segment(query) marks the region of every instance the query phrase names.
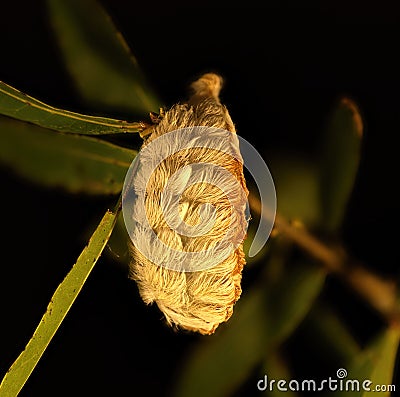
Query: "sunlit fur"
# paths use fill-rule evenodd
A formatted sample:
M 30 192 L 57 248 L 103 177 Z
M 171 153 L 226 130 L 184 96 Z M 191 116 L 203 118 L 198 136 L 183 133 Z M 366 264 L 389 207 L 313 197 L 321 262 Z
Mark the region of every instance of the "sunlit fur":
M 130 250 L 131 254 L 130 277 L 137 282 L 141 297 L 146 304 L 156 303 L 170 325 L 204 334 L 212 334 L 220 323 L 228 320 L 232 314 L 234 305 L 241 295 L 241 275 L 245 260 L 241 240 L 238 248 L 220 263 L 215 263 L 206 270 L 190 272 L 180 272 L 153 264 L 131 243 Z M 160 199 L 163 188 L 170 177 L 176 170 L 187 164 L 207 161 L 224 167 L 233 174 L 241 186 L 245 200 L 248 194 L 244 177 L 242 164 L 236 159 L 221 152 L 205 148 L 196 148 L 187 150 L 177 156 L 166 159 L 149 181 L 145 205 L 146 213 L 150 224 L 157 235 L 166 245 L 185 251 L 198 251 L 211 246 L 223 237 L 230 225 L 232 209 L 227 198 L 216 188 L 209 185 L 195 185 L 183 191 L 179 211 L 186 224 L 195 225 L 198 220 L 197 206 L 202 203 L 210 203 L 216 207 L 217 213 L 216 223 L 212 229 L 203 236 L 190 238 L 183 237 L 168 227 L 161 212 Z M 177 129 L 194 126 L 207 126 L 221 128 L 236 134 L 234 126 L 227 109 L 220 103 L 219 94 L 223 80 L 215 74 L 207 73 L 191 85 L 193 93 L 188 102 L 176 105 L 166 112 L 158 123 L 151 126 L 146 132 L 144 146 L 163 134 Z M 244 212 L 236 214 L 233 232 L 244 237 L 247 224 Z

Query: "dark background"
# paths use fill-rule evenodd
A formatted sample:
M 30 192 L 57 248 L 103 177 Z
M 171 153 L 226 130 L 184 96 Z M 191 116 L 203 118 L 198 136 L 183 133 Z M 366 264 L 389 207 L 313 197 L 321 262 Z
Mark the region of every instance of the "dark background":
M 224 76 L 226 84 L 221 97 L 229 109 L 239 134 L 253 143 L 264 156 L 284 149 L 310 156 L 317 155 L 318 140 L 331 107 L 340 96 L 348 95 L 360 105 L 366 126 L 361 164 L 344 231 L 344 238 L 350 252 L 382 275 L 398 276 L 398 211 L 394 188 L 398 180 L 398 142 L 400 75 L 399 47 L 400 13 L 388 3 L 377 2 L 374 7 L 344 3 L 303 3 L 299 6 L 286 2 L 268 2 L 266 9 L 198 2 L 196 7 L 187 7 L 186 2 L 158 5 L 145 1 L 139 6 L 128 0 L 101 1 L 127 40 L 150 82 L 168 106 L 187 96 L 187 84 L 204 71 L 216 71 Z M 165 326 L 158 311 L 143 305 L 133 283 L 126 279 L 126 269 L 105 256 L 99 261 L 80 295 L 20 396 L 75 395 L 165 395 L 179 372 L 179 364 L 189 346 L 200 338 L 196 335 L 176 334 Z M 0 372 L 4 373 L 28 341 L 52 294 L 80 253 L 91 230 L 107 207 L 113 204 L 116 198 L 79 197 L 30 185 L 2 166 L 1 171 L 2 253 L 0 272 L 0 307 L 1 311 Z M 41 1 L 2 3 L 0 31 L 0 79 L 52 105 L 82 112 L 87 110 L 80 101 L 63 66 Z

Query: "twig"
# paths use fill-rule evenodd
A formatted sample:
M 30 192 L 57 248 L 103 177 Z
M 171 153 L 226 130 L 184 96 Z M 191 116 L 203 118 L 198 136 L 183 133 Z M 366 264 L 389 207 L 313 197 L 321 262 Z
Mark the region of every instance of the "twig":
M 386 280 L 371 272 L 362 265 L 351 260 L 343 248 L 339 247 L 332 247 L 323 242 L 303 228 L 299 228 L 293 225 L 277 213 L 274 225 L 275 229 L 323 265 L 328 272 L 338 275 L 355 291 L 362 297 L 391 325 L 396 326 L 400 326 L 400 308 L 397 301 L 396 284 L 393 280 Z M 249 200 L 250 206 L 254 213 L 261 216 L 261 201 L 250 193 Z

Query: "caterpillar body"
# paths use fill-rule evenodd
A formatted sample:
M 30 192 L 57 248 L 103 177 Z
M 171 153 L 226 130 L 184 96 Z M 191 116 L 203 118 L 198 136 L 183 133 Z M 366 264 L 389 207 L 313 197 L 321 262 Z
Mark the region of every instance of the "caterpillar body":
M 176 130 L 184 131 L 183 140 L 191 144 L 184 147 L 176 139 L 161 146 L 174 146 L 166 158 L 162 160 L 148 179 L 143 197 L 145 212 L 133 209 L 133 233 L 141 244 L 130 242 L 130 278 L 136 281 L 141 297 L 146 304 L 156 303 L 163 313 L 168 324 L 175 327 L 204 334 L 212 334 L 220 324 L 231 317 L 234 305 L 241 295 L 241 280 L 245 257 L 243 250 L 243 241 L 246 236 L 248 221 L 247 188 L 234 125 L 227 109 L 220 101 L 219 96 L 222 85 L 221 77 L 211 72 L 203 75 L 191 85 L 193 93 L 187 102 L 174 105 L 169 110 L 160 112 L 159 116 L 151 114 L 152 124 L 143 124 L 141 135 L 144 139 L 141 152 L 158 139 Z M 180 253 L 201 252 L 209 249 L 212 254 L 204 256 L 201 262 L 193 262 L 184 269 L 179 268 Z M 196 233 L 184 233 L 171 227 L 171 222 L 188 228 L 197 226 Z M 229 242 L 223 250 L 224 255 L 218 255 L 215 247 L 223 240 Z M 208 177 L 201 183 L 188 183 L 194 174 Z M 144 156 L 137 161 L 137 169 L 144 169 L 149 160 Z M 239 154 L 235 157 L 223 150 L 224 144 Z M 228 140 L 218 132 L 222 130 L 229 133 Z M 168 187 L 174 192 L 169 196 L 164 192 Z M 161 249 L 155 242 L 155 237 L 162 242 Z M 196 143 L 201 138 L 203 143 L 200 148 Z M 164 246 L 172 248 L 171 252 L 164 250 Z M 205 165 L 214 165 L 211 171 Z M 202 127 L 199 135 L 196 127 Z M 228 172 L 219 173 L 220 168 Z M 136 206 L 137 200 L 132 202 L 132 206 Z M 143 226 L 147 221 L 150 228 Z M 172 206 L 176 207 L 174 214 Z

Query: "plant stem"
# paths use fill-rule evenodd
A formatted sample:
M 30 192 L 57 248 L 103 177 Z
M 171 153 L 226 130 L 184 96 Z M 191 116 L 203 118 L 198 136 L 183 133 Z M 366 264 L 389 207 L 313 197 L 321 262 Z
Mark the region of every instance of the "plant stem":
M 397 301 L 396 284 L 393 280 L 386 280 L 371 272 L 359 263 L 352 260 L 341 246 L 331 247 L 313 235 L 304 228 L 300 228 L 293 225 L 278 213 L 275 218 L 275 222 L 274 226 L 277 231 L 284 236 L 289 239 L 304 251 L 323 265 L 328 272 L 338 275 L 343 280 L 355 291 L 363 298 L 387 321 L 389 325 L 400 326 L 400 308 Z M 250 193 L 249 198 L 249 204 L 254 213 L 261 216 L 261 203 L 259 199 Z

